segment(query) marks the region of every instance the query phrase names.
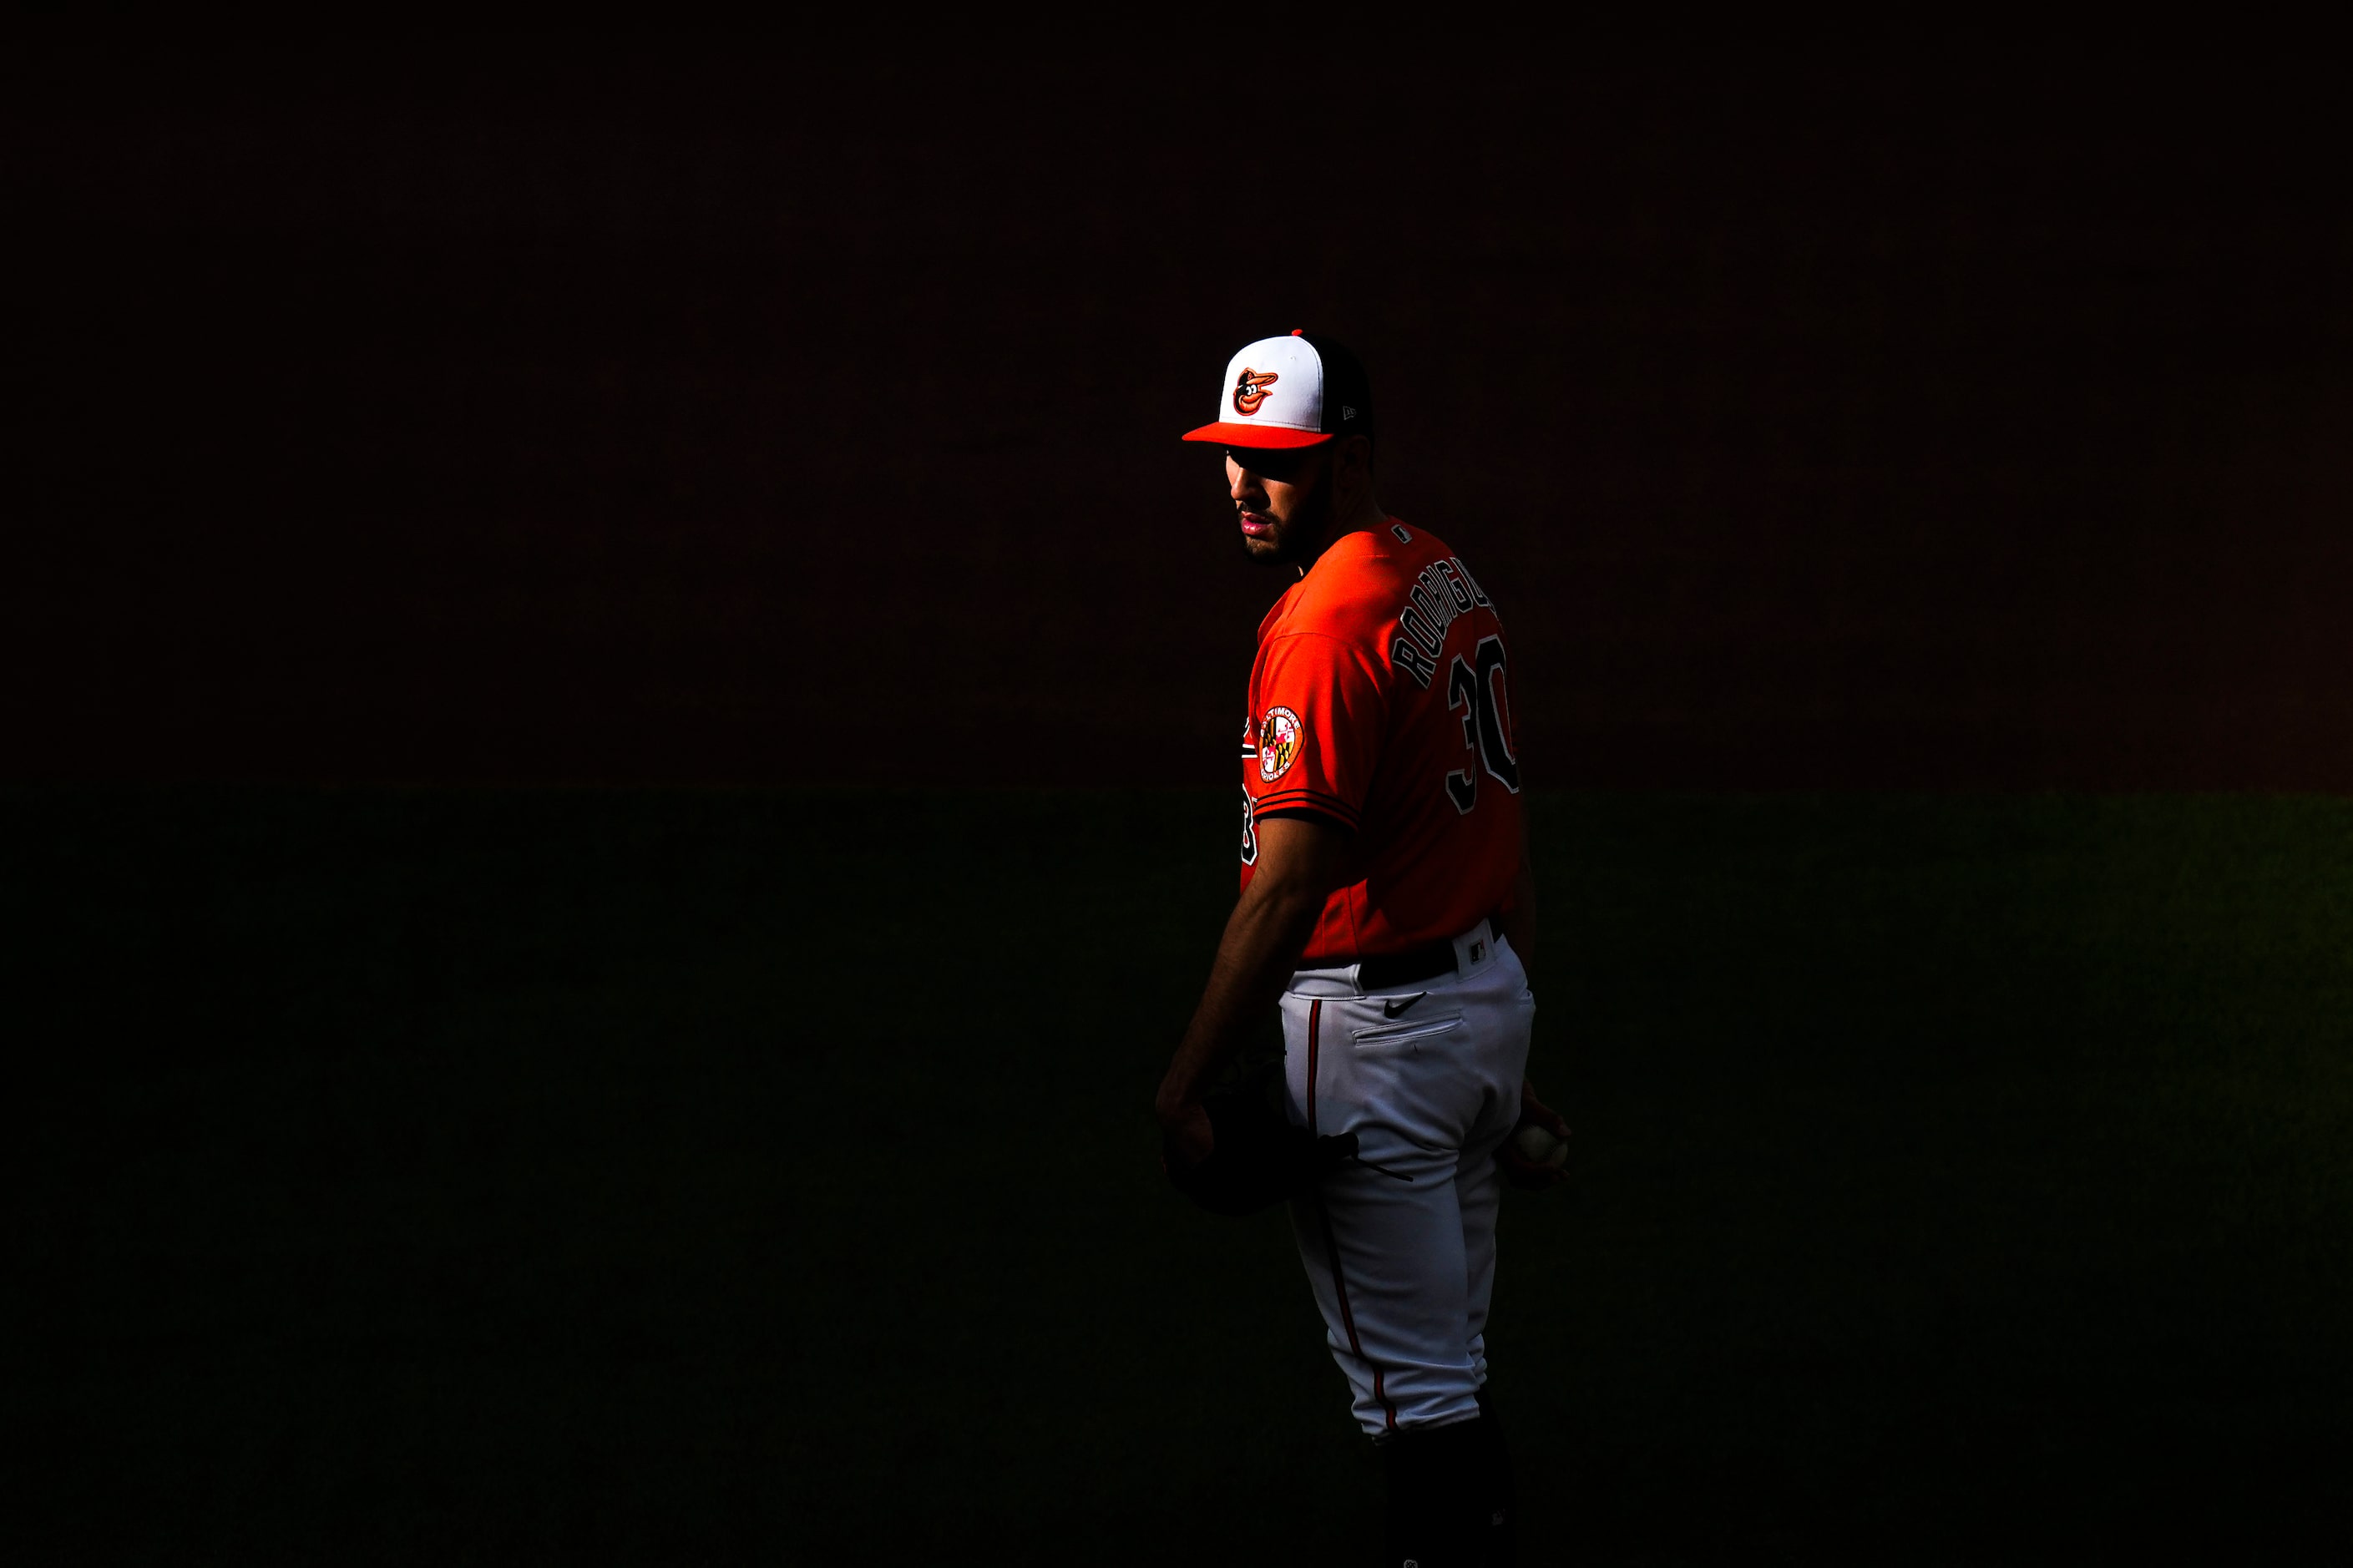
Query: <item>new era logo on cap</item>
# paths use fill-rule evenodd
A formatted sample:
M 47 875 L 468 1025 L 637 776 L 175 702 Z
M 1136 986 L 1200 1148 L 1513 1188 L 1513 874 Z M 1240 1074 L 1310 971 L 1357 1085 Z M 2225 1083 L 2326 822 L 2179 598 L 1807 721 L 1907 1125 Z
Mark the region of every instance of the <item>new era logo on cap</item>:
M 1235 354 L 1227 365 L 1216 422 L 1187 433 L 1184 439 L 1256 447 L 1298 447 L 1322 444 L 1338 435 L 1371 430 L 1369 385 L 1355 356 L 1340 345 L 1317 340 L 1302 331 L 1252 342 Z

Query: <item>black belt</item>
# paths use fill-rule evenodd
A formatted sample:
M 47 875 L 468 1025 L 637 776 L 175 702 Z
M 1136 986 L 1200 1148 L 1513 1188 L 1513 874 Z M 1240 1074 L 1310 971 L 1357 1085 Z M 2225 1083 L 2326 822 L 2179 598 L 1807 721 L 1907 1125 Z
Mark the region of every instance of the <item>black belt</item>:
M 1454 945 L 1451 941 L 1432 943 L 1400 953 L 1366 958 L 1359 962 L 1357 984 L 1360 992 L 1374 992 L 1398 989 L 1423 981 L 1459 972 Z M 1490 940 L 1501 934 L 1501 921 L 1497 915 L 1491 914 L 1485 921 Z
M 1449 942 L 1430 944 L 1401 953 L 1363 959 L 1358 965 L 1357 983 L 1360 991 L 1376 992 L 1399 989 L 1425 980 L 1459 972 L 1454 946 Z

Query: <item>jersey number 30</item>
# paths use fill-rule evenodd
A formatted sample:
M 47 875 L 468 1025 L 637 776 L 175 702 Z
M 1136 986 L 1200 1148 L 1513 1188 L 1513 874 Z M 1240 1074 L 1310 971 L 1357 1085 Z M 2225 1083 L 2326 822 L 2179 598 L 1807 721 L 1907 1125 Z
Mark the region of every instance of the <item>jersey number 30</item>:
M 1458 654 L 1451 659 L 1448 686 L 1449 710 L 1462 710 L 1461 725 L 1465 746 L 1475 752 L 1478 766 L 1447 773 L 1444 785 L 1459 813 L 1468 814 L 1476 804 L 1480 769 L 1499 781 L 1514 795 L 1521 791 L 1519 770 L 1508 734 L 1509 701 L 1506 686 L 1505 652 L 1500 637 L 1491 635 L 1481 639 L 1470 659 Z

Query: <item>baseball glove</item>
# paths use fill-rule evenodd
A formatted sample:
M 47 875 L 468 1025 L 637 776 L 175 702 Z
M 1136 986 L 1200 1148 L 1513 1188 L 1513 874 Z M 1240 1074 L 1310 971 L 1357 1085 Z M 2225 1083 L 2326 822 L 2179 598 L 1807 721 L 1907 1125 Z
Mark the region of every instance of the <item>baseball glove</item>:
M 1255 1214 L 1316 1184 L 1330 1168 L 1356 1155 L 1357 1137 L 1352 1132 L 1319 1138 L 1291 1123 L 1283 1105 L 1281 1058 L 1277 1058 L 1240 1072 L 1202 1098 L 1214 1137 L 1211 1153 L 1198 1162 L 1186 1163 L 1175 1149 L 1164 1143 L 1163 1163 L 1173 1186 L 1197 1205 L 1214 1214 L 1236 1216 Z

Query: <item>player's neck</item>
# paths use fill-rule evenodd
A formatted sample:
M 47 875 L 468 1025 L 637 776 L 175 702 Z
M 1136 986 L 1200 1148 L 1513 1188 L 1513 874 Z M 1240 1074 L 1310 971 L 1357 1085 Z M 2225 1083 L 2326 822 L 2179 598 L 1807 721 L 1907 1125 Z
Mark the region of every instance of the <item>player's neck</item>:
M 1374 495 L 1367 492 L 1345 516 L 1335 515 L 1323 538 L 1310 555 L 1296 563 L 1298 576 L 1303 578 L 1333 544 L 1352 533 L 1377 530 L 1388 521 L 1388 515 Z

